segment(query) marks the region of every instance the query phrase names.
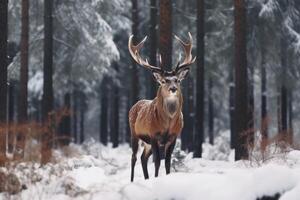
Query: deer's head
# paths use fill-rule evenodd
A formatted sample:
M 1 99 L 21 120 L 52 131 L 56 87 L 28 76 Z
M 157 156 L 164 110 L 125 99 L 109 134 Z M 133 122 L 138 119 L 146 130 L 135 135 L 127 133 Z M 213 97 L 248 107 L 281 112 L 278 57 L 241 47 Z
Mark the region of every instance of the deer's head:
M 184 50 L 185 56 L 184 60 L 181 62 L 179 57 L 178 65 L 177 63 L 176 67 L 171 71 L 165 71 L 161 65 L 161 56 L 159 56 L 159 66 L 150 65 L 147 59 L 145 61 L 140 55 L 140 51 L 144 44 L 147 39 L 147 35 L 140 43 L 134 46 L 132 42 L 133 36 L 132 34 L 129 39 L 128 44 L 129 51 L 134 60 L 140 65 L 150 70 L 155 79 L 160 85 L 160 91 L 162 96 L 164 100 L 164 105 L 170 113 L 170 116 L 174 115 L 177 108 L 179 95 L 181 95 L 180 85 L 182 81 L 187 75 L 190 69 L 190 65 L 194 63 L 197 57 L 193 57 L 191 53 L 192 49 L 192 37 L 190 33 L 188 33 L 189 37 L 189 41 L 186 43 L 176 36 L 175 37 L 179 42 L 182 46 Z

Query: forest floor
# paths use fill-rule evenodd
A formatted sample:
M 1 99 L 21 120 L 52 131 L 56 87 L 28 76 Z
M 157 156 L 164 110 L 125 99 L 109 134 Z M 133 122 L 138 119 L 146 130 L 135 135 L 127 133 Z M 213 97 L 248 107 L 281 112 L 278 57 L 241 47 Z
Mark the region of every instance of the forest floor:
M 233 154 L 229 149 L 226 137 L 218 137 L 215 146 L 204 144 L 204 154 L 202 159 L 194 159 L 191 154 L 180 151 L 179 143 L 175 149 L 172 161 L 172 171 L 170 175 L 165 175 L 164 162 L 162 162 L 158 179 L 153 177 L 154 165 L 150 156 L 148 167 L 150 179 L 144 180 L 139 158 L 135 168 L 135 183 L 130 183 L 130 170 L 131 150 L 128 145 L 122 145 L 118 148 L 105 147 L 92 140 L 87 142 L 80 146 L 72 144 L 65 149 L 54 151 L 55 164 L 49 164 L 43 167 L 33 163 L 23 163 L 10 170 L 15 173 L 26 187 L 23 191 L 15 195 L 0 194 L 0 199 L 48 200 L 53 199 L 58 200 L 63 199 L 131 200 L 151 200 L 155 199 L 170 200 L 197 200 L 201 199 L 208 200 L 254 200 L 266 196 L 273 196 L 278 193 L 282 194 L 280 200 L 299 200 L 300 192 L 300 151 L 292 151 L 274 156 L 267 162 L 263 163 L 258 160 L 233 162 Z

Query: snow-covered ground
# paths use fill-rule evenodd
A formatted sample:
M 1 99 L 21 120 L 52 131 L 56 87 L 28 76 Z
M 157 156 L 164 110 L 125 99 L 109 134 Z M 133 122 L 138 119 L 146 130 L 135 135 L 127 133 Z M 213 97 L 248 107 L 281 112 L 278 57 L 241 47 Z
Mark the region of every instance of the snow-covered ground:
M 176 148 L 172 162 L 172 171 L 171 175 L 165 175 L 164 163 L 162 162 L 159 178 L 154 178 L 154 166 L 150 157 L 148 166 L 150 179 L 144 180 L 139 158 L 135 168 L 135 183 L 130 183 L 130 166 L 131 150 L 128 145 L 122 145 L 118 148 L 105 147 L 93 141 L 88 142 L 81 146 L 71 145 L 67 150 L 55 152 L 56 164 L 49 164 L 41 168 L 36 164 L 19 164 L 13 171 L 28 188 L 17 195 L 10 196 L 1 193 L 0 199 L 50 200 L 71 199 L 123 200 L 152 200 L 156 199 L 163 200 L 236 200 L 254 200 L 263 196 L 273 196 L 277 193 L 282 194 L 280 200 L 300 200 L 300 151 L 292 151 L 284 155 L 279 155 L 265 164 L 241 161 L 233 162 L 233 155 L 230 151 L 228 145 L 221 142 L 224 138 L 218 138 L 214 147 L 208 144 L 204 144 L 204 159 L 193 159 L 191 154 L 187 154 Z M 66 152 L 72 156 L 65 156 Z

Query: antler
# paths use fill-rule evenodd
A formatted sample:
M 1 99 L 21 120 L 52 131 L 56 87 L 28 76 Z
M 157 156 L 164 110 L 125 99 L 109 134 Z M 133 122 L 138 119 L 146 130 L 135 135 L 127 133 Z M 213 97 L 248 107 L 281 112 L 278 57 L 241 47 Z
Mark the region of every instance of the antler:
M 180 62 L 180 58 L 177 65 L 175 69 L 175 71 L 176 73 L 185 69 L 190 65 L 194 63 L 196 59 L 196 57 L 193 58 L 192 53 L 191 55 L 192 47 L 192 36 L 190 32 L 188 32 L 189 38 L 189 42 L 187 43 L 183 42 L 180 38 L 175 35 L 175 39 L 178 40 L 184 49 L 185 54 L 185 58 L 183 62 L 181 64 Z
M 163 72 L 161 68 L 153 66 L 149 64 L 147 59 L 145 60 L 142 59 L 139 53 L 140 49 L 142 48 L 144 44 L 147 39 L 147 36 L 145 37 L 144 38 L 139 44 L 135 45 L 132 44 L 133 35 L 132 34 L 129 38 L 128 45 L 129 51 L 132 57 L 138 64 L 143 66 L 151 70 L 152 71 L 161 73 Z

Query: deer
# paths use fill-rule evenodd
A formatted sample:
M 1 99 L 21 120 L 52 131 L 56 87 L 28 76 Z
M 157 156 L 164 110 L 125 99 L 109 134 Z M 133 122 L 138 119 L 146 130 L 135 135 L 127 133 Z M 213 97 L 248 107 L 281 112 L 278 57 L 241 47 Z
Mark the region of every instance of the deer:
M 165 166 L 166 174 L 170 174 L 171 156 L 175 146 L 177 137 L 180 135 L 183 127 L 183 116 L 182 112 L 183 98 L 181 90 L 181 82 L 187 75 L 190 69 L 190 65 L 195 62 L 196 58 L 192 56 L 192 38 L 191 33 L 188 33 L 189 37 L 189 41 L 186 43 L 175 35 L 175 39 L 180 43 L 183 48 L 185 55 L 185 57 L 182 63 L 180 58 L 175 68 L 170 71 L 163 70 L 161 56 L 159 56 L 159 66 L 150 65 L 147 59 L 143 59 L 140 55 L 140 51 L 147 39 L 147 35 L 142 41 L 135 46 L 132 41 L 134 36 L 130 35 L 128 42 L 128 49 L 133 59 L 138 65 L 142 66 L 151 71 L 154 78 L 159 85 L 156 96 L 153 100 L 139 100 L 129 111 L 129 123 L 131 134 L 131 145 L 132 149 L 131 166 L 131 182 L 134 182 L 134 170 L 137 158 L 137 154 L 139 146 L 139 141 L 141 140 L 144 148 L 141 157 L 141 162 L 145 180 L 149 178 L 147 166 L 149 157 L 153 154 L 153 158 L 155 167 L 155 177 L 158 176 L 161 159 L 165 158 Z

